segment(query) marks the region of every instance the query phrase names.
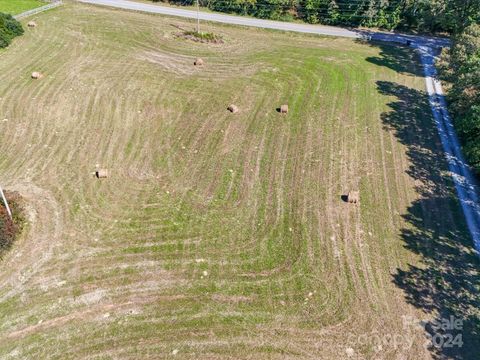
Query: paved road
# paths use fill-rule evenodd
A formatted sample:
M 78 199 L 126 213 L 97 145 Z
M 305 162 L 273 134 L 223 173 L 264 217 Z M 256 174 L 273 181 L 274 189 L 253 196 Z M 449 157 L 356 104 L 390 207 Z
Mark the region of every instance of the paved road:
M 419 43 L 440 46 L 446 46 L 450 43 L 448 39 L 399 34 L 395 33 L 375 32 L 364 30 L 348 29 L 344 28 L 319 25 L 313 25 L 266 20 L 247 17 L 229 15 L 218 13 L 199 12 L 198 16 L 201 20 L 245 26 L 297 32 L 342 37 L 372 39 L 382 41 L 390 41 L 404 43 L 408 40 Z M 125 0 L 78 0 L 82 2 L 125 9 L 187 18 L 197 19 L 197 12 L 193 10 L 182 9 L 154 4 L 142 3 Z
M 353 30 L 342 28 L 273 21 L 214 13 L 199 12 L 200 20 L 246 26 L 281 30 L 322 35 L 374 40 L 409 44 L 419 52 L 424 69 L 427 92 L 432 111 L 442 143 L 458 196 L 476 249 L 480 254 L 480 229 L 479 188 L 477 182 L 462 154 L 458 139 L 449 116 L 441 84 L 436 78 L 435 59 L 439 47 L 449 46 L 449 40 L 440 38 L 361 30 Z M 188 18 L 197 18 L 197 12 L 195 11 L 150 4 L 140 3 L 124 0 L 77 0 L 82 2 L 125 9 Z
M 237 16 L 215 13 L 199 12 L 199 16 L 200 20 L 254 27 L 309 33 L 355 38 L 359 37 L 356 32 L 340 28 L 324 26 L 320 27 L 304 24 L 298 24 L 257 19 L 253 18 Z M 125 9 L 167 15 L 188 18 L 197 18 L 197 11 L 182 9 L 158 5 L 148 4 L 125 0 L 78 0 L 82 2 L 107 6 Z
M 447 105 L 441 84 L 437 77 L 437 72 L 435 66 L 435 50 L 427 46 L 415 46 L 420 55 L 424 70 L 427 93 L 429 96 L 429 101 L 438 131 L 445 153 L 446 158 L 466 220 L 468 228 L 473 240 L 476 250 L 480 255 L 480 211 L 478 191 L 479 189 L 477 181 L 462 153 L 459 141 L 447 110 Z

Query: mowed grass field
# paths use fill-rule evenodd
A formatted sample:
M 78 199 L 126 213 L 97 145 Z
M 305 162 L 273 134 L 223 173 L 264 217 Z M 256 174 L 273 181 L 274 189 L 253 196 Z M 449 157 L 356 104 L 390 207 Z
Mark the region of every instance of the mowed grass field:
M 37 0 L 0 0 L 0 12 L 6 13 L 14 15 L 19 14 L 28 10 L 47 4 L 43 1 Z
M 478 266 L 458 203 L 453 192 L 424 91 L 424 82 L 415 56 L 406 49 L 364 44 L 349 40 L 204 24 L 204 29 L 224 36 L 224 45 L 199 44 L 173 36 L 179 28 L 192 29 L 195 23 L 177 19 L 69 3 L 33 18 L 39 24 L 0 53 L 0 180 L 3 187 L 21 192 L 27 202 L 28 228 L 0 264 L 0 359 L 111 359 L 204 358 L 427 359 L 445 355 L 439 350 L 425 348 L 426 334 L 417 327 L 404 327 L 402 315 L 427 320 L 442 314 L 468 315 L 474 326 L 478 307 Z M 371 339 L 378 334 L 408 334 L 412 342 L 379 346 Z M 353 188 L 361 191 L 361 205 L 348 205 L 340 197 Z M 96 165 L 110 170 L 109 179 L 94 179 Z M 464 359 L 475 352 L 475 340 L 465 339 Z M 288 102 L 290 113 L 283 117 L 275 109 Z M 241 108 L 237 115 L 225 110 L 232 102 Z M 192 66 L 198 55 L 206 61 L 203 67 Z M 34 70 L 45 75 L 36 81 L 29 77 Z M 367 333 L 367 341 L 357 339 Z

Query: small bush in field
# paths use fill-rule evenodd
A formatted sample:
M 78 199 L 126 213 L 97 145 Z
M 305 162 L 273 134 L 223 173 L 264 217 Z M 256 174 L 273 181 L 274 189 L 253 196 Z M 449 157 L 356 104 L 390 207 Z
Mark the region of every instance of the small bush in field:
M 186 31 L 185 31 L 180 35 L 183 37 L 194 41 L 208 43 L 223 43 L 222 37 L 213 33 L 209 32 Z
M 0 48 L 6 47 L 11 43 L 12 39 L 23 34 L 24 32 L 22 25 L 15 19 L 9 14 L 0 13 Z
M 0 258 L 11 248 L 17 236 L 21 231 L 23 227 L 25 219 L 24 217 L 22 199 L 20 195 L 16 192 L 4 192 L 13 215 L 13 219 L 10 218 L 3 203 L 0 206 Z

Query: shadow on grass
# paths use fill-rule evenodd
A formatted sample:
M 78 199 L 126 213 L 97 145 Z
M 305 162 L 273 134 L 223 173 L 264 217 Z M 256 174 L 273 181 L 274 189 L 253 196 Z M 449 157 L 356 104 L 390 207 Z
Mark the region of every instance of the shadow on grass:
M 381 50 L 379 56 L 368 57 L 366 60 L 371 63 L 379 66 L 383 66 L 404 74 L 412 74 L 416 76 L 423 76 L 423 70 L 416 60 L 415 54 L 413 53 L 412 49 L 407 46 L 396 45 L 394 46 L 387 43 L 377 42 L 367 43 Z
M 434 359 L 460 359 L 471 360 L 480 359 L 480 260 L 476 253 L 451 182 L 441 146 L 431 114 L 426 93 L 391 82 L 379 81 L 376 86 L 380 94 L 396 97 L 389 105 L 391 110 L 382 114 L 383 124 L 386 130 L 394 133 L 398 140 L 407 147 L 407 154 L 411 164 L 407 172 L 414 179 L 419 198 L 409 206 L 407 213 L 403 215 L 407 225 L 401 230 L 401 236 L 407 249 L 419 255 L 421 263 L 397 270 L 393 275 L 393 282 L 404 291 L 407 301 L 425 312 L 427 318 L 433 319 L 424 323 L 425 329 L 426 341 Z M 463 321 L 457 329 L 442 329 L 437 326 L 442 319 L 451 319 L 452 316 Z M 390 67 L 395 66 L 387 59 L 383 63 Z

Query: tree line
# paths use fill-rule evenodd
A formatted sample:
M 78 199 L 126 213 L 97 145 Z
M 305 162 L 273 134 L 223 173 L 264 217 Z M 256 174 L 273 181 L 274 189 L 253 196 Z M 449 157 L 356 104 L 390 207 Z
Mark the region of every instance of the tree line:
M 470 24 L 480 21 L 480 0 L 474 0 L 199 0 L 200 5 L 215 11 L 253 16 L 259 18 L 288 21 L 298 19 L 314 24 L 375 27 L 391 30 L 396 29 L 404 30 L 408 29 L 425 32 L 438 32 L 457 33 Z M 179 5 L 194 5 L 197 0 L 153 0 L 173 3 Z
M 440 69 L 440 73 L 442 77 L 449 85 L 447 96 L 449 104 L 449 109 L 453 116 L 456 129 L 459 134 L 463 144 L 463 150 L 469 162 L 478 175 L 480 172 L 480 24 L 471 24 L 462 31 L 453 35 L 451 48 L 444 51 L 441 58 Z
M 23 34 L 23 29 L 20 23 L 16 20 L 9 14 L 0 13 L 0 48 L 7 47 L 11 42 L 14 37 L 18 36 Z

